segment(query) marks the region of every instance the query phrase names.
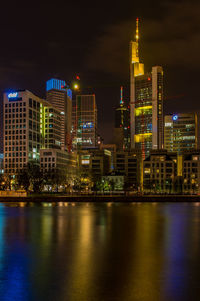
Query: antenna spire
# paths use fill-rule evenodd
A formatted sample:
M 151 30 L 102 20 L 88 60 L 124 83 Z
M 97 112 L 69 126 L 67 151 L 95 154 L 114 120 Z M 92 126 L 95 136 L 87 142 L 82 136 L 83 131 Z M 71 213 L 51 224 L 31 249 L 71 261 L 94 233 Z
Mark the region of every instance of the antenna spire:
M 136 34 L 135 39 L 136 37 L 136 42 L 138 42 L 139 38 L 139 18 L 136 18 Z
M 137 45 L 136 54 L 137 57 L 139 57 L 139 48 L 138 50 L 139 46 L 138 47 L 139 39 L 139 18 L 136 18 L 136 36 L 135 37 Z
M 124 101 L 123 100 L 123 86 L 121 86 L 120 89 L 120 105 L 123 105 Z

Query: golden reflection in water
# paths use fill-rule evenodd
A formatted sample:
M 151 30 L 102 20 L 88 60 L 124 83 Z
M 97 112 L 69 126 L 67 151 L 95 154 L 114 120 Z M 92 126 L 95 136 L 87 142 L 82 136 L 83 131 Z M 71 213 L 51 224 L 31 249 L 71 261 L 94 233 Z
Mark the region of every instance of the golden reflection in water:
M 73 252 L 73 256 L 72 263 L 73 261 L 72 273 L 69 281 L 69 285 L 73 291 L 79 290 L 79 292 L 82 292 L 81 295 L 82 300 L 88 300 L 91 293 L 92 285 L 94 279 L 93 278 L 95 266 L 95 261 L 93 256 L 92 247 L 94 241 L 92 236 L 93 232 L 93 216 L 89 213 L 87 208 L 81 211 L 81 215 L 79 221 L 77 221 L 78 225 L 77 232 L 76 231 L 77 238 L 76 236 L 77 241 L 75 245 L 75 248 Z
M 200 230 L 200 210 L 196 203 L 190 204 L 153 204 L 149 203 L 121 204 L 78 204 L 74 206 L 70 203 L 62 202 L 51 206 L 47 203 L 28 208 L 11 205 L 9 209 L 7 204 L 0 213 L 0 256 L 8 256 L 9 252 L 13 256 L 0 261 L 0 279 L 14 279 L 18 286 L 27 281 L 27 287 L 37 292 L 33 300 L 85 301 L 96 300 L 138 301 L 197 300 L 194 298 L 180 299 L 180 294 L 184 294 L 186 289 L 186 280 L 194 275 L 194 267 L 198 265 L 198 261 L 200 250 L 199 236 Z M 20 279 L 14 276 L 14 267 L 17 262 L 20 271 L 27 271 L 27 279 Z M 15 257 L 16 252 L 23 254 L 24 262 Z M 16 300 L 21 300 L 20 295 L 16 295 Z M 1 265 L 11 262 L 9 267 Z M 8 244 L 3 249 L 2 242 Z M 192 282 L 196 280 L 194 276 Z
M 200 210 L 199 212 L 200 203 L 195 203 L 193 209 L 193 216 L 192 223 L 190 223 L 191 227 L 189 230 L 190 231 L 191 239 L 191 245 L 194 247 L 192 248 L 191 249 L 193 258 L 196 258 L 194 257 L 199 256 L 200 252 L 199 236 L 200 230 Z
M 130 257 L 130 264 L 129 275 L 127 275 L 127 286 L 125 291 L 123 292 L 124 300 L 129 299 L 130 301 L 130 295 L 134 296 L 134 300 L 154 301 L 159 299 L 160 292 L 159 292 L 157 284 L 158 281 L 161 276 L 162 260 L 162 251 L 161 247 L 162 241 L 162 237 L 160 237 L 157 227 L 156 218 L 157 213 L 155 208 L 151 206 L 151 204 L 146 204 L 138 203 L 139 207 L 136 208 L 136 221 L 134 233 L 136 235 L 133 237 L 134 243 L 131 245 L 132 249 L 132 257 Z M 149 210 L 150 205 L 152 210 Z

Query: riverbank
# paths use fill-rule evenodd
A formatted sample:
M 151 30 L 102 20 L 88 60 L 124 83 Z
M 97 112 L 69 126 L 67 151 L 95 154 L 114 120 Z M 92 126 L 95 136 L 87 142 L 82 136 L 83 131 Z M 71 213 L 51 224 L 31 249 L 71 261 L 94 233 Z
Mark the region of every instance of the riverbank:
M 196 195 L 150 195 L 138 196 L 134 195 L 130 196 L 119 195 L 59 195 L 54 195 L 42 194 L 40 195 L 31 195 L 26 197 L 22 197 L 0 196 L 0 202 L 200 202 L 200 196 Z

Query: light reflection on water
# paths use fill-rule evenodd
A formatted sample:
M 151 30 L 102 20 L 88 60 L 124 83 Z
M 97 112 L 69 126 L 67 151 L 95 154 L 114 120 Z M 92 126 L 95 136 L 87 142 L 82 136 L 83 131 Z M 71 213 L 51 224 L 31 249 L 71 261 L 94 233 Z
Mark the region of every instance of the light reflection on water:
M 163 203 L 144 203 L 116 204 L 112 202 L 100 204 L 88 203 L 71 203 L 67 202 L 51 203 L 45 202 L 40 204 L 22 203 L 0 203 L 0 301 L 27 300 L 91 301 L 110 300 L 142 300 L 147 301 L 164 300 L 200 300 L 200 208 L 199 203 Z

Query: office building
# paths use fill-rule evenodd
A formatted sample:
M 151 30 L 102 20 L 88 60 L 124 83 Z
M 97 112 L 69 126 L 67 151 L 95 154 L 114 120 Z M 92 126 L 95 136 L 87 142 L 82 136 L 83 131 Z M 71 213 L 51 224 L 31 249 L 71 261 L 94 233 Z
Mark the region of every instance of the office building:
M 100 150 L 96 149 L 92 149 L 88 150 L 83 150 L 79 152 L 79 161 L 80 173 L 83 174 L 90 174 L 93 178 L 94 179 L 100 179 L 101 177 L 102 176 L 111 172 L 111 153 L 109 150 L 105 149 Z
M 75 137 L 76 144 L 78 149 L 87 149 L 96 148 L 97 146 L 97 108 L 96 104 L 95 95 L 78 95 L 76 96 L 76 100 L 75 117 L 74 128 L 76 132 Z
M 61 146 L 62 150 L 71 149 L 71 134 L 72 112 L 72 92 L 67 86 L 66 82 L 62 80 L 56 79 L 51 79 L 47 81 L 46 86 L 46 100 L 51 104 L 57 109 L 61 111 Z
M 144 65 L 139 62 L 139 43 L 138 18 L 136 24 L 136 37 L 135 42 L 131 41 L 130 77 L 130 116 L 131 124 L 130 123 L 131 130 L 131 148 L 141 149 L 142 153 L 142 157 L 144 158 L 148 156 L 151 149 L 159 149 L 163 148 L 163 69 L 159 66 L 152 67 L 152 71 L 148 73 L 144 73 Z
M 0 99 L 0 154 L 3 154 L 3 99 Z
M 40 167 L 43 172 L 43 173 L 50 172 L 50 170 L 53 174 L 55 171 L 59 171 L 64 172 L 69 175 L 74 175 L 78 164 L 77 163 L 77 158 L 76 153 L 73 153 L 65 151 L 58 149 L 53 148 L 51 149 L 41 149 L 40 152 Z
M 111 155 L 111 171 L 115 170 L 114 169 L 114 155 L 116 152 L 116 145 L 114 144 L 102 144 L 104 143 L 100 144 L 100 150 L 105 150 L 105 149 L 110 151 Z
M 3 117 L 4 119 L 3 112 L 3 100 L 1 97 L 0 102 L 0 174 L 3 174 L 4 173 L 3 162 L 4 155 L 3 152 L 4 146 L 3 148 L 4 137 L 3 139 L 4 131 L 4 124 L 3 119 L 4 121 Z
M 116 151 L 114 154 L 114 171 L 119 174 L 124 175 L 125 187 L 126 191 L 127 190 L 131 189 L 136 191 L 140 189 L 140 180 L 141 170 L 140 172 L 141 166 L 141 151 L 139 150 L 133 150 L 129 151 Z
M 172 114 L 164 116 L 164 148 L 170 151 L 174 151 L 180 153 L 186 150 L 196 149 L 200 149 L 200 113 L 180 113 L 178 114 Z
M 200 192 L 200 151 L 198 150 L 192 150 L 194 151 L 190 151 L 183 153 L 182 158 L 182 190 L 184 193 L 195 194 L 199 194 Z
M 40 149 L 51 148 L 59 149 L 61 145 L 60 125 L 61 121 L 60 115 L 62 113 L 44 100 L 36 96 L 28 90 L 22 90 L 9 93 L 4 93 L 4 168 L 5 174 L 15 174 L 26 166 L 28 162 L 34 160 L 39 163 L 40 155 Z
M 171 193 L 176 192 L 178 187 L 177 176 L 179 176 L 178 171 L 178 161 L 176 153 L 170 153 L 165 150 L 152 150 L 147 158 L 143 162 L 143 188 L 144 192 L 149 193 Z
M 123 87 L 121 87 L 120 101 L 120 105 L 115 110 L 115 119 L 114 138 L 114 142 L 116 145 L 118 149 L 129 149 L 130 145 L 130 111 L 129 106 L 126 106 L 123 99 Z

